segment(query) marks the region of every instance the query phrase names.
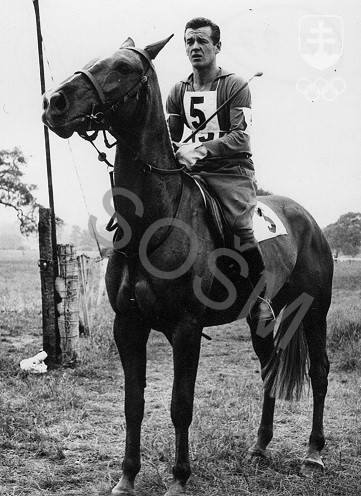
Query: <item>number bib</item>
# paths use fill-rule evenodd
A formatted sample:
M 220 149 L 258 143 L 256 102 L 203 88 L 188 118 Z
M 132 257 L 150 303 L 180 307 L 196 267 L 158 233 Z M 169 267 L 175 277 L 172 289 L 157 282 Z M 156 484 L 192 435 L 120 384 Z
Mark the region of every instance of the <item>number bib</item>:
M 186 91 L 184 94 L 184 106 L 185 114 L 188 126 L 193 131 L 199 127 L 203 123 L 217 110 L 217 91 Z M 206 125 L 204 129 L 202 129 L 192 138 L 192 142 L 196 143 L 200 143 L 218 138 L 226 134 L 226 132 L 220 129 L 217 115 L 215 115 Z

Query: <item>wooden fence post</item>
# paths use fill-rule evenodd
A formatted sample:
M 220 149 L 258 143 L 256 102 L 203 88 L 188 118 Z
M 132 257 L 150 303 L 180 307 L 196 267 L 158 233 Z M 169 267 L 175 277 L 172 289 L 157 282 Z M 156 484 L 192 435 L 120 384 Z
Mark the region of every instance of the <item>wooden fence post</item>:
M 80 324 L 85 336 L 89 338 L 91 331 L 91 318 L 90 311 L 92 303 L 91 298 L 87 290 L 89 277 L 89 257 L 83 254 L 82 254 L 77 257 L 78 268 L 79 274 L 79 296 L 80 300 L 79 302 Z
M 78 296 L 79 286 L 78 267 L 76 257 L 76 253 L 73 245 L 58 245 L 58 259 L 59 275 L 56 280 L 56 287 L 59 294 L 60 294 L 61 300 L 57 307 L 59 312 L 58 321 L 60 340 L 60 345 L 62 352 L 62 361 L 63 365 L 74 365 L 77 361 L 79 357 L 79 309 Z
M 105 290 L 105 275 L 107 267 L 107 262 L 104 258 L 99 260 L 99 282 L 97 300 L 97 306 L 100 306 L 104 296 Z
M 46 362 L 49 368 L 58 364 L 60 360 L 61 351 L 60 348 L 59 330 L 57 325 L 55 280 L 56 276 L 56 264 L 53 259 L 53 245 L 52 241 L 53 237 L 52 228 L 51 210 L 40 206 L 39 211 L 39 223 L 38 227 L 39 233 L 39 253 L 40 257 L 39 262 L 41 282 L 42 306 L 43 338 L 43 349 L 48 355 Z

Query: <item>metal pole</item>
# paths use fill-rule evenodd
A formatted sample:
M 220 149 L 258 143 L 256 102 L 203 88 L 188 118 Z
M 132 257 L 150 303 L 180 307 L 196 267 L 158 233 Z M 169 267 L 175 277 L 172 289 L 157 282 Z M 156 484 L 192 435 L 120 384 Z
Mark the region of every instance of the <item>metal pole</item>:
M 49 203 L 50 225 L 46 226 L 43 222 L 47 214 L 43 212 L 44 219 L 40 218 L 39 223 L 39 246 L 41 254 L 40 267 L 41 271 L 42 291 L 43 317 L 43 346 L 48 355 L 46 362 L 49 368 L 57 366 L 61 361 L 61 355 L 60 340 L 57 313 L 57 305 L 59 296 L 56 287 L 56 279 L 58 275 L 58 264 L 55 215 L 51 162 L 49 133 L 48 128 L 44 125 L 44 134 L 46 158 Z M 41 94 L 45 93 L 45 82 L 43 56 L 42 39 L 40 17 L 39 4 L 38 0 L 33 0 L 36 20 L 38 51 L 41 88 Z M 39 216 L 41 211 L 47 209 L 40 209 Z
M 50 149 L 49 132 L 48 128 L 44 125 L 44 134 L 46 158 L 48 185 L 49 204 L 51 212 L 51 221 L 53 253 L 53 260 L 55 276 L 58 272 L 57 267 L 57 252 L 56 229 L 55 214 L 54 201 L 53 188 L 52 175 L 51 162 Z M 33 0 L 36 20 L 37 36 L 39 62 L 41 91 L 42 96 L 45 92 L 45 86 L 44 65 L 43 58 L 42 39 L 40 17 L 39 4 L 38 0 Z

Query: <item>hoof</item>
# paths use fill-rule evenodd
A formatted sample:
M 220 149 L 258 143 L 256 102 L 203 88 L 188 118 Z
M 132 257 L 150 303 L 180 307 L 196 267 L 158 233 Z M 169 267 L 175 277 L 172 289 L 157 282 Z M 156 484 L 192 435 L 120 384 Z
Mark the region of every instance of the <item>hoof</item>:
M 119 490 L 115 488 L 112 489 L 111 494 L 110 496 L 136 496 L 136 494 L 134 490 L 133 489 L 127 490 L 122 490 L 124 489 Z
M 118 483 L 112 490 L 110 496 L 136 496 L 136 494 L 131 484 L 126 480 L 122 478 Z
M 110 496 L 136 496 L 136 494 L 134 490 L 120 490 L 113 489 Z
M 305 477 L 311 477 L 322 474 L 324 471 L 325 467 L 321 457 L 317 457 L 319 458 L 307 458 L 303 461 L 301 469 L 300 474 Z
M 248 463 L 251 463 L 254 467 L 264 466 L 268 464 L 270 460 L 270 456 L 267 450 L 257 447 L 253 447 L 249 449 L 246 459 Z
M 181 496 L 185 494 L 186 494 L 184 487 L 179 483 L 177 482 L 172 482 L 168 490 L 165 494 L 164 496 Z

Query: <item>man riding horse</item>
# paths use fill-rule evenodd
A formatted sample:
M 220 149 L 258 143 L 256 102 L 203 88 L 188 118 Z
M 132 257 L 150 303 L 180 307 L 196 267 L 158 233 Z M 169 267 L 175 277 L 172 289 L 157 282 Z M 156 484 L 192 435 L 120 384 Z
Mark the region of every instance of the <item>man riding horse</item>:
M 250 146 L 251 106 L 251 97 L 249 88 L 243 79 L 217 66 L 216 57 L 221 48 L 220 28 L 209 19 L 199 17 L 193 19 L 186 24 L 184 34 L 186 52 L 193 70 L 191 75 L 173 86 L 167 100 L 168 123 L 178 162 L 191 172 L 201 176 L 220 203 L 229 227 L 234 237 L 234 249 L 239 251 L 248 264 L 249 273 L 250 293 L 255 288 L 265 272 L 265 268 L 261 251 L 254 236 L 252 217 L 257 202 L 255 173 Z M 269 323 L 275 318 L 264 288 L 259 295 L 250 312 L 250 317 L 254 323 L 263 322 Z M 231 96 L 230 102 L 221 109 L 192 139 L 192 144 L 180 144 L 185 123 L 192 131 L 200 126 Z
M 172 481 L 165 496 L 180 496 L 191 474 L 189 430 L 192 421 L 196 378 L 200 355 L 203 328 L 233 321 L 239 317 L 244 299 L 241 291 L 231 306 L 224 298 L 228 289 L 213 273 L 209 260 L 217 250 L 218 237 L 206 222 L 206 212 L 202 195 L 194 182 L 176 162 L 163 110 L 163 103 L 156 73 L 152 62 L 171 37 L 141 49 L 129 37 L 112 56 L 93 60 L 44 97 L 43 122 L 59 136 L 66 139 L 76 132 L 88 140 L 94 140 L 100 131 L 112 133 L 117 144 L 114 166 L 114 207 L 127 234 L 110 256 L 106 276 L 107 295 L 114 312 L 114 337 L 123 366 L 126 437 L 121 479 L 112 490 L 112 496 L 135 496 L 135 480 L 141 466 L 141 426 L 144 415 L 147 353 L 147 342 L 152 329 L 163 333 L 172 345 L 174 375 L 171 406 L 171 416 L 175 431 L 175 458 Z M 333 264 L 331 252 L 323 233 L 312 216 L 299 204 L 288 198 L 272 195 L 264 198 L 264 203 L 276 213 L 286 228 L 287 235 L 265 240 L 262 247 L 266 269 L 274 278 L 272 305 L 280 323 L 276 334 L 259 332 L 257 323 L 248 318 L 253 347 L 259 359 L 264 388 L 261 420 L 256 439 L 248 451 L 252 459 L 267 458 L 267 448 L 273 437 L 275 395 L 287 399 L 300 396 L 309 356 L 309 371 L 313 392 L 312 426 L 306 456 L 302 464 L 302 474 L 311 475 L 324 469 L 321 452 L 325 444 L 323 418 L 329 368 L 326 347 L 327 313 L 331 303 Z M 233 92 L 234 98 L 228 112 L 219 111 L 219 116 L 191 148 L 179 147 L 177 159 L 203 176 L 219 197 L 234 234 L 240 238 L 237 248 L 249 263 L 251 281 L 255 285 L 263 270 L 262 258 L 253 236 L 251 215 L 255 202 L 254 170 L 250 156 L 248 131 L 250 100 L 248 90 L 241 92 L 240 81 L 233 75 L 224 73 L 215 66 L 215 57 L 220 48 L 219 37 L 212 39 L 212 27 L 186 27 L 186 45 L 193 67 L 193 74 L 188 83 L 177 85 L 169 98 L 168 109 L 172 115 L 170 125 L 173 139 L 180 141 L 184 122 L 205 124 L 207 115 Z M 257 304 L 267 320 L 267 305 Z M 236 213 L 235 204 L 241 204 L 243 214 Z

